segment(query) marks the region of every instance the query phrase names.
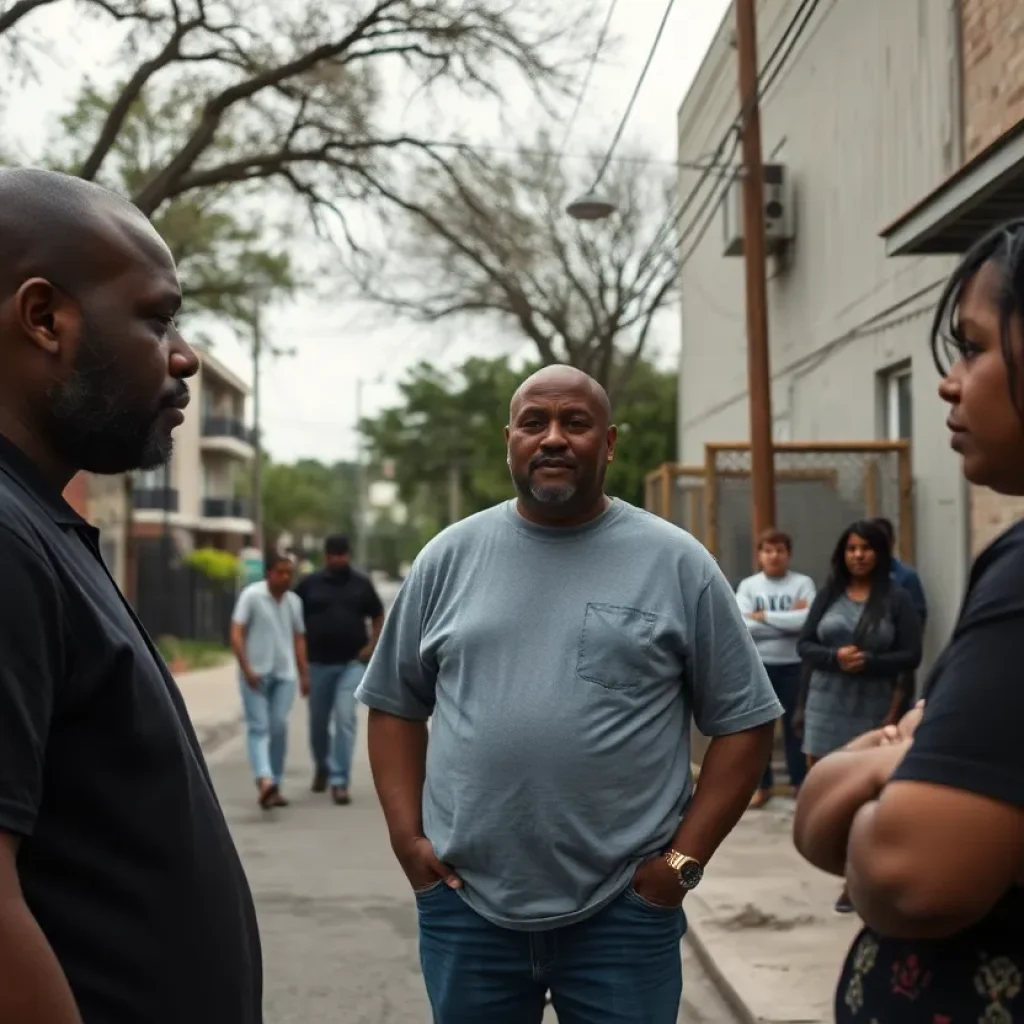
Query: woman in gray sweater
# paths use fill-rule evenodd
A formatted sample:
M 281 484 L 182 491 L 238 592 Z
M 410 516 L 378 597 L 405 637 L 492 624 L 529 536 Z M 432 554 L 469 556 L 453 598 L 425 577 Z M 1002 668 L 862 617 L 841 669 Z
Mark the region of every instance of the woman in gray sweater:
M 811 764 L 866 732 L 896 721 L 901 706 L 900 679 L 921 664 L 921 624 L 908 593 L 890 583 L 891 552 L 887 534 L 874 522 L 864 521 L 854 523 L 843 532 L 833 554 L 831 576 L 813 603 L 796 646 L 809 677 L 803 708 L 803 750 Z M 835 908 L 842 913 L 852 909 L 844 892 Z

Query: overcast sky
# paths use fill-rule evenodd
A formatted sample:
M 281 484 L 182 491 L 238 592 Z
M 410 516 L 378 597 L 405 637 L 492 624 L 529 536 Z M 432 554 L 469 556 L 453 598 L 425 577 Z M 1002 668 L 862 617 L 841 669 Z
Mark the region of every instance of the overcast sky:
M 267 448 L 275 459 L 285 461 L 308 456 L 330 461 L 354 456 L 356 380 L 364 380 L 364 415 L 395 402 L 395 384 L 408 366 L 424 358 L 451 363 L 488 349 L 490 327 L 425 330 L 422 326 L 398 320 L 384 324 L 380 314 L 351 303 L 320 301 L 305 295 L 287 307 L 270 310 L 267 320 L 268 334 L 275 343 L 297 349 L 297 355 L 269 362 L 264 373 L 264 426 Z M 676 153 L 675 114 L 725 13 L 729 0 L 677 0 L 622 142 L 622 149 L 643 145 L 658 159 L 672 161 Z M 66 40 L 45 62 L 41 81 L 21 85 L 2 116 L 5 142 L 15 139 L 28 158 L 40 151 L 56 116 L 83 81 L 106 63 L 97 57 L 117 39 L 96 28 L 87 31 L 65 14 L 67 32 L 61 32 L 60 14 L 48 15 L 47 38 Z M 627 0 L 618 4 L 610 32 L 620 40 L 615 55 L 597 66 L 566 149 L 570 157 L 610 140 L 643 65 L 665 8 L 666 0 Z M 251 379 L 248 350 L 225 332 L 217 332 L 215 354 L 247 380 Z M 490 110 L 462 118 L 466 136 L 483 144 L 501 143 Z M 676 317 L 663 318 L 655 343 L 674 364 L 678 346 Z M 526 138 L 538 125 L 526 114 L 522 128 Z M 594 0 L 603 18 L 608 0 Z M 565 100 L 565 117 L 575 104 Z

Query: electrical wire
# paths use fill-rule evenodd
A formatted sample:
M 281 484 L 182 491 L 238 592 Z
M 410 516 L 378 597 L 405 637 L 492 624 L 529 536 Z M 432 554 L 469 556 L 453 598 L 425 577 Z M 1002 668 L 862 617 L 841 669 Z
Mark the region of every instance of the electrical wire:
M 739 146 L 741 128 L 746 118 L 746 109 L 741 109 L 722 137 L 704 172 L 694 184 L 676 212 L 668 215 L 655 235 L 650 248 L 654 249 L 667 242 L 667 233 L 675 229 L 680 223 L 713 171 L 723 163 L 730 164 Z M 756 102 L 761 102 L 785 66 L 819 5 L 820 0 L 803 0 L 761 69 Z M 680 269 L 691 256 L 703 238 L 727 193 L 728 188 L 738 175 L 738 169 L 724 176 L 725 185 L 720 191 L 717 201 L 700 231 L 695 242 L 680 261 Z M 707 201 L 700 208 L 680 243 L 686 238 L 708 205 Z M 727 158 L 721 158 L 730 141 L 734 144 Z
M 559 160 L 565 156 L 565 150 L 591 81 L 596 64 L 607 37 L 608 32 L 619 0 L 611 0 L 601 29 L 582 85 L 573 110 L 568 120 L 561 144 L 556 152 Z
M 629 101 L 593 183 L 591 191 L 596 191 L 600 184 L 621 138 L 647 75 L 660 42 L 670 14 L 675 4 L 675 0 L 668 0 L 666 7 L 654 39 Z

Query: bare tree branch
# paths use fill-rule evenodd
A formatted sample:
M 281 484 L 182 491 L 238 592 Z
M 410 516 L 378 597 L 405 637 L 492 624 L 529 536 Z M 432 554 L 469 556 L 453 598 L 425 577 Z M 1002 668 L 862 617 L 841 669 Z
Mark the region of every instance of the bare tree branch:
M 389 238 L 393 272 L 367 274 L 358 266 L 350 267 L 359 295 L 403 314 L 433 322 L 452 316 L 493 314 L 510 319 L 535 344 L 544 362 L 566 361 L 583 368 L 613 392 L 624 386 L 648 346 L 654 318 L 673 298 L 678 272 L 678 251 L 671 232 L 664 231 L 673 204 L 670 185 L 649 168 L 630 166 L 607 181 L 618 211 L 611 221 L 589 225 L 576 224 L 563 212 L 568 199 L 583 186 L 554 164 L 547 138 L 542 136 L 540 144 L 505 161 L 461 151 L 450 161 L 430 149 L 410 179 L 415 188 L 402 190 L 367 176 L 377 196 L 404 215 L 394 237 Z
M 56 0 L 19 0 L 7 10 L 0 13 L 0 36 L 14 27 L 19 21 L 41 7 L 52 5 Z

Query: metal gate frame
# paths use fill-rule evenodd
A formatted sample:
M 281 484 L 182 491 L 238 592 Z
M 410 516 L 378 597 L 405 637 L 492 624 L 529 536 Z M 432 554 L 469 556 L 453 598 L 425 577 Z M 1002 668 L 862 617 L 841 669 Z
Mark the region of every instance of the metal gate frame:
M 773 446 L 775 454 L 848 454 L 897 453 L 899 501 L 899 526 L 896 553 L 901 560 L 910 565 L 914 563 L 915 536 L 913 510 L 913 490 L 910 441 L 823 442 L 778 442 Z M 717 555 L 719 495 L 718 480 L 729 477 L 749 476 L 749 471 L 717 471 L 717 456 L 720 451 L 749 452 L 750 442 L 710 442 L 705 444 L 704 486 L 705 516 L 705 535 L 703 543 L 713 555 Z M 868 518 L 878 514 L 878 497 L 877 464 L 869 461 L 865 467 L 865 492 L 868 505 L 866 512 Z M 827 479 L 837 476 L 837 470 L 821 469 L 776 471 L 776 479 Z

